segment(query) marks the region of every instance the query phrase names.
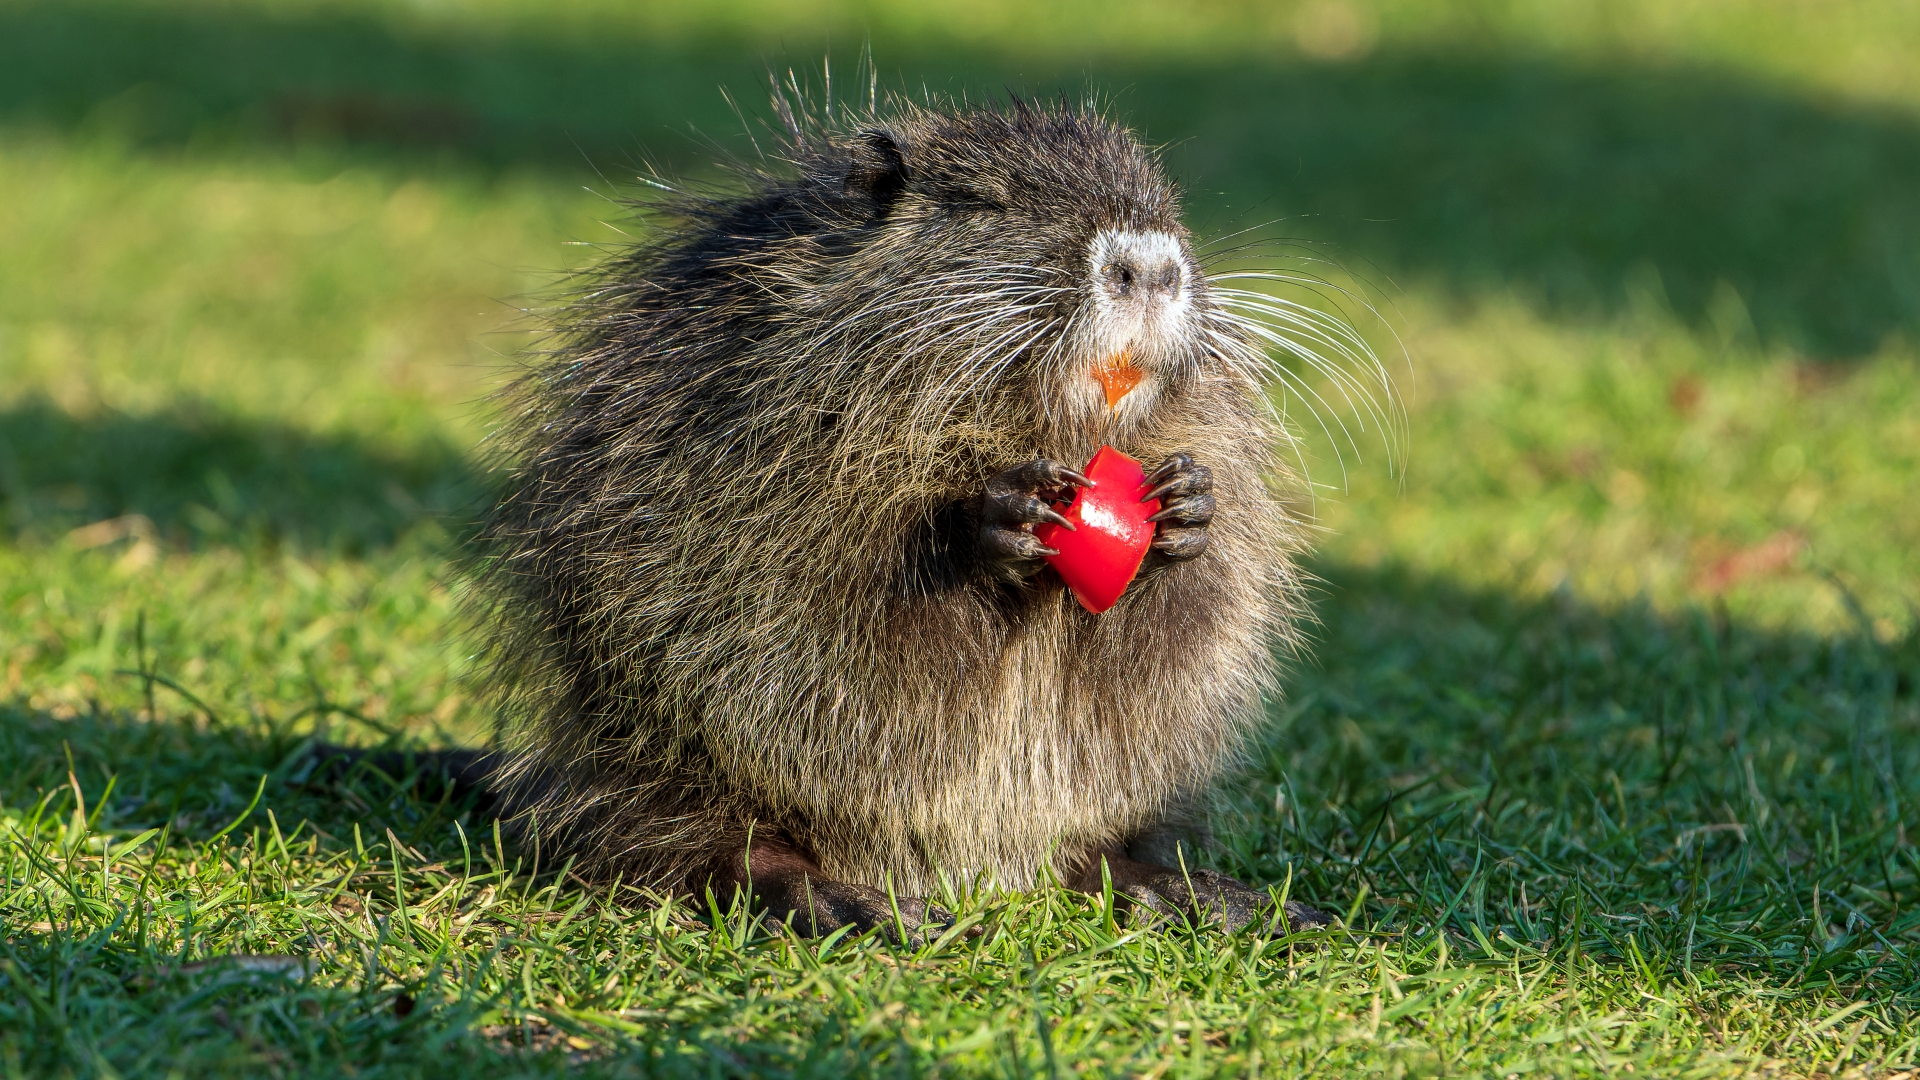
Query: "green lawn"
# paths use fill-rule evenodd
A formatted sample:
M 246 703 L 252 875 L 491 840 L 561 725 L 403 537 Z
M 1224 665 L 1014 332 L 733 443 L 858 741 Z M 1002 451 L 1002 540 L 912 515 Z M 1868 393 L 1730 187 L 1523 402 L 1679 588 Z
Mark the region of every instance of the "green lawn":
M 7 1075 L 829 1075 L 1891 1075 L 1920 1064 L 1920 447 L 1920 8 L 1908 3 L 1385 3 L 828 5 L 356 0 L 0 1 L 0 1071 Z M 765 65 L 837 63 L 840 93 L 869 41 L 884 85 L 951 93 L 1096 89 L 1166 151 L 1203 235 L 1262 225 L 1375 306 L 1351 308 L 1392 366 L 1409 414 L 1400 470 L 1374 428 L 1336 444 L 1296 410 L 1320 523 L 1318 643 L 1219 806 L 1220 867 L 1348 913 L 1350 930 L 1321 945 L 1118 926 L 1098 902 L 1059 892 L 952 898 L 987 933 L 908 952 L 870 941 L 792 943 L 726 912 L 581 889 L 463 806 L 429 803 L 374 775 L 336 786 L 302 782 L 308 739 L 436 745 L 484 739 L 489 718 L 464 698 L 451 558 L 479 495 L 487 392 L 527 341 L 519 308 L 630 225 L 609 201 L 644 159 L 699 174 L 719 149 L 750 149 L 720 85 L 756 119 Z

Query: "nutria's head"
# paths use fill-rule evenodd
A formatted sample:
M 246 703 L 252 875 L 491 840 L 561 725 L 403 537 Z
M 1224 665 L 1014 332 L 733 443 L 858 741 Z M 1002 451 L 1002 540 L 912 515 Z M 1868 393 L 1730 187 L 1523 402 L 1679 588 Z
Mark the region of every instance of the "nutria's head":
M 914 110 L 832 142 L 847 158 L 843 188 L 864 203 L 857 264 L 882 271 L 886 294 L 928 301 L 902 343 L 947 368 L 944 379 L 963 394 L 1026 395 L 1044 416 L 1078 426 L 1108 426 L 1137 418 L 1209 361 L 1206 287 L 1180 216 L 1177 192 L 1153 157 L 1125 130 L 1088 110 L 1033 108 L 1016 102 L 1010 108 L 948 113 Z
M 912 426 L 925 430 L 999 420 L 1098 444 L 1151 417 L 1157 406 L 1211 375 L 1252 385 L 1244 336 L 1218 308 L 1181 220 L 1177 192 L 1154 158 L 1130 133 L 1088 108 L 1015 103 L 950 111 L 904 104 L 827 125 L 792 122 L 785 151 L 792 174 L 756 176 L 757 191 L 712 200 L 694 211 L 705 221 L 665 263 L 671 277 L 703 276 L 732 292 L 733 326 L 753 329 L 751 348 L 800 383 L 860 401 L 912 402 Z M 685 259 L 704 261 L 708 274 L 692 274 Z

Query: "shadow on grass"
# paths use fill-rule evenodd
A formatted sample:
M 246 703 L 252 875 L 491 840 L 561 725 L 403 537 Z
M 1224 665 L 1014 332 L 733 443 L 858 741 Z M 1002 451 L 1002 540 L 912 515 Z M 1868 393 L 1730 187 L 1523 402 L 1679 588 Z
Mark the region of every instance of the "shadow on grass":
M 47 540 L 79 527 L 126 519 L 72 535 L 82 544 L 109 542 L 151 530 L 174 544 L 282 543 L 355 555 L 389 545 L 411 526 L 428 519 L 459 522 L 472 512 L 485 483 L 461 454 L 445 444 L 427 443 L 405 452 L 371 445 L 355 436 L 320 436 L 268 422 L 186 410 L 143 416 L 106 412 L 78 419 L 46 400 L 30 398 L 0 410 L 0 529 Z
M 329 919 L 354 920 L 358 896 L 341 892 L 357 871 L 365 873 L 368 847 L 391 858 L 391 836 L 436 832 L 463 818 L 462 806 L 421 801 L 384 776 L 363 774 L 320 792 L 293 783 L 307 740 L 265 727 L 203 727 L 184 721 L 137 722 L 120 713 L 53 717 L 15 705 L 0 705 L 0 858 L 9 892 L 0 944 L 0 1051 L 30 1075 L 235 1075 L 334 1074 L 343 1058 L 371 1068 L 433 1041 L 436 1063 L 501 1067 L 503 1045 L 484 1036 L 482 1003 L 438 970 L 397 992 L 434 993 L 436 1007 L 409 1021 L 381 972 L 379 950 L 389 923 L 382 921 L 362 979 L 309 980 L 306 964 L 322 939 L 335 949 L 355 942 Z M 36 908 L 19 897 L 56 884 L 76 900 L 94 883 L 103 887 L 75 909 Z M 301 869 L 328 882 L 295 897 L 275 871 L 291 868 L 292 851 L 308 857 Z M 99 844 L 73 843 L 83 819 L 111 832 L 120 849 L 107 864 Z M 84 884 L 74 876 L 90 855 L 97 875 Z M 147 822 L 159 831 L 127 845 Z M 303 946 L 291 949 L 281 935 L 290 932 Z M 268 797 L 256 806 L 250 796 L 264 787 Z
M 236 836 L 246 837 L 276 821 L 288 833 L 301 824 L 332 850 L 353 849 L 357 832 L 365 844 L 385 837 L 389 829 L 406 842 L 436 850 L 448 840 L 460 851 L 452 826 L 457 820 L 479 844 L 490 834 L 491 818 L 479 811 L 476 796 L 445 786 L 428 758 L 416 763 L 404 748 L 401 757 L 411 768 L 388 771 L 364 764 L 316 777 L 315 743 L 381 737 L 378 732 L 341 723 L 314 725 L 310 709 L 290 708 L 284 717 L 208 723 L 202 716 L 167 717 L 150 723 L 131 710 L 52 715 L 17 702 L 0 705 L 0 804 L 20 817 L 47 794 L 68 784 L 69 759 L 96 827 L 128 835 L 163 826 L 184 841 L 204 841 L 239 823 Z
M 1365 891 L 1383 924 L 1408 931 L 1440 921 L 1485 954 L 1578 952 L 1675 972 L 1701 966 L 1794 982 L 1835 976 L 1873 984 L 1872 993 L 1920 1004 L 1920 853 L 1909 839 L 1920 824 L 1920 633 L 1881 643 L 1869 633 L 1827 639 L 1742 624 L 1718 608 L 1665 616 L 1642 607 L 1605 612 L 1560 596 L 1534 601 L 1396 570 L 1327 565 L 1314 568 L 1329 581 L 1321 646 L 1289 683 L 1293 698 L 1236 788 L 1224 835 L 1227 866 L 1264 881 L 1292 874 L 1313 894 L 1339 905 Z
M 1361 902 L 1360 926 L 1419 937 L 1445 924 L 1457 955 L 1493 960 L 1578 954 L 1675 978 L 1686 972 L 1751 976 L 1791 985 L 1834 979 L 1858 995 L 1920 1007 L 1920 857 L 1909 837 L 1920 825 L 1920 634 L 1892 643 L 1772 632 L 1698 613 L 1666 618 L 1645 610 L 1602 612 L 1558 597 L 1536 602 L 1397 572 L 1319 567 L 1334 584 L 1319 661 L 1292 679 L 1293 696 L 1239 778 L 1231 782 L 1219 824 L 1221 865 L 1257 883 L 1292 881 L 1296 895 L 1338 909 Z M 478 858 L 453 826 L 484 847 L 492 829 L 449 800 L 416 797 L 412 784 L 363 775 L 345 785 L 300 785 L 296 734 L 269 721 L 209 728 L 171 719 L 149 724 L 112 710 L 58 719 L 16 705 L 0 712 L 0 799 L 12 813 L 69 784 L 69 761 L 101 828 L 123 836 L 170 822 L 185 837 L 206 838 L 237 817 L 264 775 L 264 796 L 247 830 L 272 817 L 285 830 L 305 820 L 335 852 L 393 834 L 422 859 L 452 866 Z
M 1338 260 L 1416 278 L 1463 298 L 1511 289 L 1557 318 L 1601 317 L 1665 306 L 1730 341 L 1753 334 L 1820 359 L 1860 356 L 1893 334 L 1920 335 L 1920 127 L 1907 111 L 1815 100 L 1728 74 L 1624 61 L 1602 69 L 1509 53 L 1385 54 L 1345 66 L 1271 62 L 1242 56 L 1205 64 L 1137 57 L 1014 57 L 965 42 L 876 41 L 881 70 L 916 88 L 957 89 L 1125 87 L 1120 108 L 1153 139 L 1171 142 L 1170 161 L 1194 188 L 1194 219 L 1208 233 L 1282 217 L 1281 231 L 1330 243 Z M 713 87 L 724 83 L 750 104 L 758 99 L 765 47 L 718 37 L 647 41 L 609 36 L 515 38 L 445 29 L 431 33 L 346 14 L 273 15 L 262 9 L 31 2 L 0 10 L 0 124 L 190 151 L 290 150 L 329 170 L 346 160 L 487 169 L 533 167 L 591 180 L 588 158 L 620 177 L 640 150 L 682 167 L 701 167 L 714 155 L 702 140 L 668 132 L 738 133 L 739 124 Z
M 30 1075 L 341 1075 L 548 1075 L 582 1058 L 564 1029 L 500 1017 L 516 994 L 493 979 L 504 951 L 546 949 L 539 928 L 558 929 L 550 886 L 558 875 L 523 865 L 473 800 L 432 782 L 429 767 L 384 772 L 363 766 L 315 779 L 312 730 L 294 731 L 297 709 L 276 721 L 212 725 L 167 717 L 148 723 L 118 710 L 50 715 L 17 702 L 0 704 L 0 1016 L 0 1056 Z M 424 912 L 452 890 L 453 909 L 474 898 L 465 919 L 508 917 L 508 939 L 468 951 L 418 947 L 436 934 Z M 399 888 L 411 896 L 412 915 L 390 903 Z M 33 902 L 43 887 L 61 893 L 51 906 Z M 674 1026 L 663 1037 L 698 1038 Z

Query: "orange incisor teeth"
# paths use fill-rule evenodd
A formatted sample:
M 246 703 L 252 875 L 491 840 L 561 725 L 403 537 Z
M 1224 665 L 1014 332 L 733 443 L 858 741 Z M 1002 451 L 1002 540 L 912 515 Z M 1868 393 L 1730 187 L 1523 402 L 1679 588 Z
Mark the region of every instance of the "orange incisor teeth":
M 1123 351 L 1111 358 L 1094 372 L 1102 385 L 1109 408 L 1116 408 L 1119 402 L 1138 385 L 1144 374 L 1132 365 L 1130 354 Z

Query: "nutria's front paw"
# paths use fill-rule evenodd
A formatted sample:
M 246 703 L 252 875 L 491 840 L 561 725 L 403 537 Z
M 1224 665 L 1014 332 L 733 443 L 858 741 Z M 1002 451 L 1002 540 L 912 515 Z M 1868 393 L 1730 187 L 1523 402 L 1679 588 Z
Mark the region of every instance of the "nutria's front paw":
M 1079 472 L 1048 459 L 1036 459 L 1000 473 L 989 480 L 980 501 L 979 549 L 983 561 L 993 575 L 1009 581 L 1024 580 L 1039 571 L 1043 557 L 1058 553 L 1034 536 L 1032 526 L 1048 521 L 1072 529 L 1067 519 L 1052 507 L 1051 502 L 1071 499 L 1075 486 L 1091 486 L 1091 481 Z
M 1149 921 L 1188 918 L 1234 932 L 1254 922 L 1280 933 L 1332 925 L 1332 917 L 1298 901 L 1287 901 L 1277 920 L 1270 896 L 1221 873 L 1201 868 L 1184 871 L 1170 870 L 1119 890 L 1134 908 L 1130 919 Z
M 1215 513 L 1212 472 L 1207 466 L 1195 464 L 1188 454 L 1174 454 L 1145 479 L 1151 488 L 1140 501 L 1161 500 L 1161 509 L 1148 519 L 1159 524 L 1152 548 L 1167 559 L 1177 561 L 1189 560 L 1203 554 L 1208 544 L 1207 526 Z
M 812 937 L 821 937 L 848 925 L 861 934 L 879 928 L 888 941 L 901 945 L 900 929 L 904 925 L 906 946 L 917 948 L 925 943 L 931 931 L 934 938 L 954 925 L 955 917 L 943 908 L 920 897 L 898 897 L 899 921 L 895 920 L 894 904 L 884 892 L 867 886 L 818 878 L 805 880 L 801 895 L 794 897 L 790 924 L 797 933 Z

